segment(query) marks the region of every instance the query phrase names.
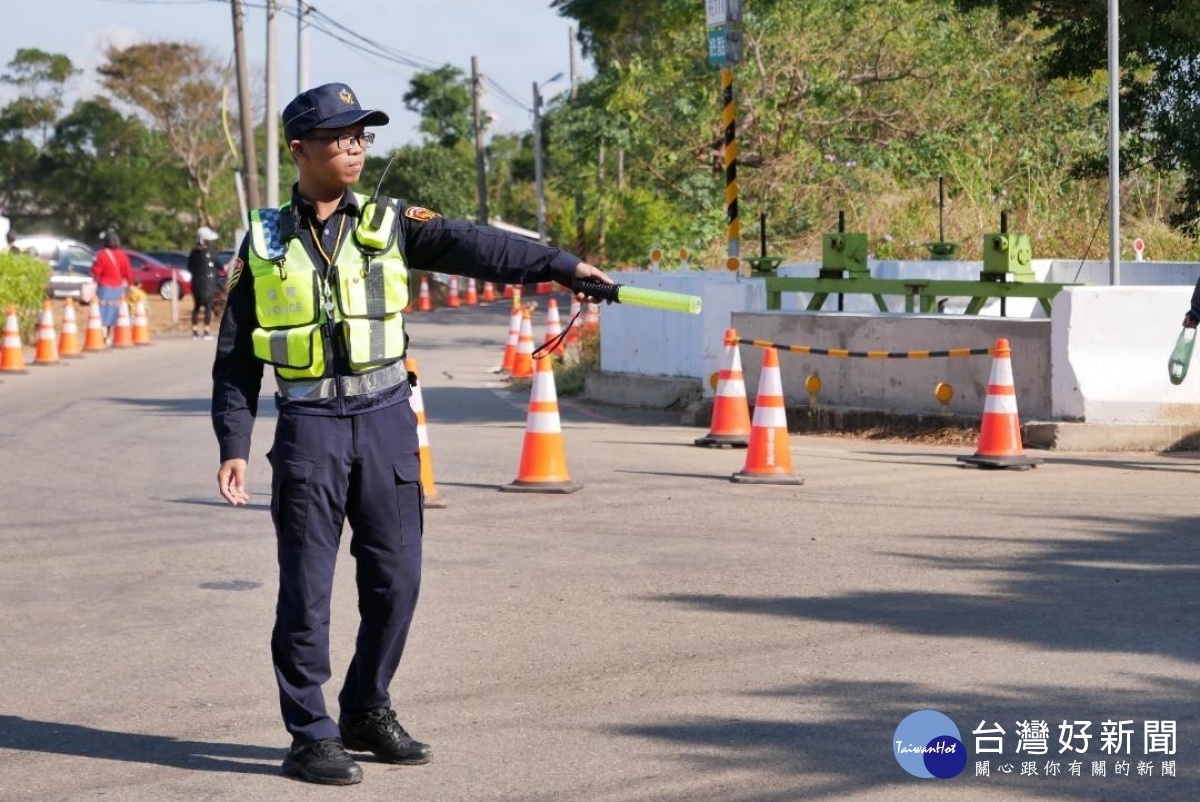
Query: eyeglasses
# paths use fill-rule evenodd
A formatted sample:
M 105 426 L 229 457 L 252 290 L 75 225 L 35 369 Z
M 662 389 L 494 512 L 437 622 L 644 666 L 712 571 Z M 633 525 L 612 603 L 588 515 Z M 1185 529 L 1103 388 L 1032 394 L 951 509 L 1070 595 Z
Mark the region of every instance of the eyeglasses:
M 371 132 L 366 132 L 359 134 L 346 134 L 335 137 L 319 136 L 309 136 L 304 138 L 315 141 L 328 142 L 336 142 L 338 149 L 345 151 L 351 150 L 352 146 L 356 145 L 364 150 L 369 148 L 373 145 L 375 138 L 375 133 Z

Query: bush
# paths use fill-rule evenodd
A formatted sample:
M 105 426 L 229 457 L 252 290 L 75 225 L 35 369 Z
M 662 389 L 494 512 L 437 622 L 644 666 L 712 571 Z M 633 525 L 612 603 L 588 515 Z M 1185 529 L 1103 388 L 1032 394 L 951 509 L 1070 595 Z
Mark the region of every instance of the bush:
M 0 255 L 0 313 L 5 314 L 11 305 L 16 308 L 20 321 L 23 341 L 30 342 L 36 331 L 38 314 L 45 296 L 50 274 L 49 266 L 31 255 L 5 253 Z

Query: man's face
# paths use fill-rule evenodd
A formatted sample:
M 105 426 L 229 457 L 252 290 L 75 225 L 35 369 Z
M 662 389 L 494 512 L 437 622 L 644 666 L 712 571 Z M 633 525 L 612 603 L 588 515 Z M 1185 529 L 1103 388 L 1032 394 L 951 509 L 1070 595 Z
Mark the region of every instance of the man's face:
M 357 183 L 364 163 L 366 151 L 357 137 L 364 133 L 364 126 L 358 125 L 337 129 L 316 129 L 291 142 L 292 151 L 302 175 L 323 186 L 344 188 Z M 342 149 L 344 143 L 349 149 Z

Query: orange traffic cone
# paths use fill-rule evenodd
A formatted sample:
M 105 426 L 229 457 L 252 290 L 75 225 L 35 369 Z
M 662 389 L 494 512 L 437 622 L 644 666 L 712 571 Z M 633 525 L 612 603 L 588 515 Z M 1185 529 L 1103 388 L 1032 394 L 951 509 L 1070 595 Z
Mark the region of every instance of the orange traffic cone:
M 505 285 L 504 290 L 504 298 L 519 298 L 520 288 L 513 285 Z
M 536 284 L 536 294 L 548 294 L 553 292 L 554 285 L 553 282 L 540 282 Z
M 428 508 L 443 508 L 447 505 L 439 496 L 434 477 L 426 417 L 416 360 L 408 357 L 405 361 L 406 370 L 418 378 L 411 389 L 410 405 L 417 419 L 417 430 L 419 445 L 419 454 L 421 466 L 421 481 L 424 497 L 424 506 Z
M 511 373 L 514 364 L 519 341 L 522 313 L 520 307 L 514 305 L 510 317 L 505 349 L 500 368 L 500 372 Z
M 533 382 L 527 418 L 526 431 L 518 474 L 513 483 L 500 487 L 503 492 L 573 493 L 581 489 L 583 485 L 572 482 L 567 471 L 552 364 L 550 359 L 538 359 Z
M 482 301 L 485 303 L 490 303 L 496 300 L 495 288 L 493 283 L 485 281 L 483 285 Z
M 105 351 L 107 347 L 100 309 L 100 302 L 96 299 L 90 304 L 84 351 Z
M 593 331 L 598 330 L 600 326 L 600 310 L 597 304 L 588 302 L 586 306 L 586 310 L 584 314 L 584 328 Z
M 9 305 L 5 320 L 0 348 L 0 372 L 4 372 L 16 374 L 28 374 L 25 364 L 18 317 L 15 305 Z
M 73 298 L 68 298 L 63 311 L 63 322 L 58 347 L 60 358 L 82 358 L 82 353 Z
M 786 415 L 778 357 L 775 348 L 767 348 L 764 354 L 745 465 L 741 471 L 730 476 L 732 481 L 742 483 L 780 484 L 797 485 L 802 484 L 804 480 L 794 474 L 790 456 Z
M 51 304 L 50 300 L 44 300 L 38 326 L 35 356 L 33 364 L 38 365 L 61 365 L 57 344 L 58 336 L 55 328 Z
M 476 280 L 472 277 L 467 279 L 466 291 L 464 301 L 466 305 L 477 305 L 479 302 Z
M 1014 468 L 1026 470 L 1039 464 L 1043 460 L 1024 456 L 1011 362 L 1011 348 L 1007 339 L 1001 338 L 996 342 L 987 391 L 977 451 L 973 456 L 956 458 L 961 462 L 987 468 Z
M 577 297 L 573 295 L 569 316 L 570 321 L 577 320 L 582 308 L 581 303 Z M 580 335 L 580 328 L 572 325 L 568 330 L 567 340 L 566 341 L 568 345 L 578 342 Z
M 123 299 L 120 304 L 116 324 L 113 330 L 113 341 L 112 346 L 115 348 L 134 347 L 132 329 L 128 304 Z
M 522 310 L 518 343 L 511 374 L 511 378 L 532 378 L 534 374 L 534 368 L 532 355 L 534 350 L 531 316 L 530 310 L 526 308 Z
M 432 311 L 432 306 L 427 277 L 422 274 L 419 289 L 418 298 L 417 311 Z
M 135 345 L 144 346 L 151 344 L 151 338 L 148 320 L 148 315 L 144 300 L 138 300 L 135 307 L 135 311 L 132 334 L 132 341 Z
M 452 274 L 449 279 L 449 287 L 447 297 L 447 307 L 452 308 L 460 308 L 461 302 L 459 292 L 458 277 Z
M 545 342 L 553 341 L 561 336 L 561 321 L 558 309 L 557 300 L 553 297 L 547 300 L 548 306 L 546 319 Z M 560 340 L 555 348 L 549 352 L 562 354 L 565 350 L 565 344 Z
M 751 426 L 736 330 L 731 328 L 726 330 L 724 343 L 725 351 L 713 405 L 711 428 L 708 434 L 694 441 L 694 445 L 709 447 L 747 447 L 751 431 Z

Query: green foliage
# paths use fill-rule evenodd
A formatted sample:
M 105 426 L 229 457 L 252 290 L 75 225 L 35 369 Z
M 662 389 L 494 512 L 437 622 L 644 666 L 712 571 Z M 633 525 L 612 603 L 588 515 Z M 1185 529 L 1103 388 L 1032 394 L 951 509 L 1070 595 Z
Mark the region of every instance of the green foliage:
M 176 168 L 181 168 L 191 194 L 192 225 L 219 225 L 210 201 L 215 181 L 227 175 L 233 160 L 222 126 L 224 63 L 198 45 L 178 42 L 149 42 L 122 48 L 110 47 L 105 53 L 107 61 L 98 68 L 104 88 L 117 99 L 137 109 L 152 121 Z
M 475 187 L 475 168 L 473 154 L 465 142 L 454 148 L 447 148 L 435 143 L 428 143 L 421 145 L 408 145 L 395 150 L 387 157 L 368 157 L 360 183 L 361 190 L 369 192 L 374 190 L 389 158 L 394 155 L 394 161 L 383 182 L 382 193 L 390 197 L 401 198 L 411 204 L 426 207 L 452 218 L 473 218 L 476 210 Z
M 1162 211 L 1172 224 L 1194 237 L 1200 237 L 1200 55 L 1200 7 L 1192 0 L 1124 0 L 1119 4 L 1121 77 L 1120 106 L 1122 175 L 1128 188 L 1139 192 L 1141 183 L 1160 188 L 1164 177 L 1177 173 L 1175 202 Z M 1039 65 L 1045 76 L 1075 81 L 1096 81 L 1107 76 L 1107 1 L 1100 0 L 956 0 L 960 9 L 995 8 L 1016 26 L 1035 26 L 1046 37 Z M 1108 169 L 1104 142 L 1096 142 L 1089 152 L 1078 157 L 1076 174 L 1085 177 L 1105 177 Z M 1106 113 L 1107 92 L 1093 97 L 1096 114 Z
M 8 65 L 8 71 L 0 79 L 18 88 L 18 96 L 5 110 L 6 126 L 14 130 L 38 130 L 43 143 L 62 109 L 63 97 L 69 82 L 81 73 L 65 55 L 52 54 L 36 49 L 21 48 Z
M 469 80 L 460 69 L 448 64 L 433 71 L 420 73 L 411 78 L 409 90 L 403 95 L 404 107 L 421 115 L 419 130 L 443 147 L 452 148 L 474 136 L 471 86 Z
M 37 316 L 44 298 L 50 274 L 50 267 L 36 258 L 25 254 L 0 253 L 0 314 L 6 314 L 10 306 L 16 307 L 21 324 L 22 337 L 25 342 L 31 340 L 37 324 Z

